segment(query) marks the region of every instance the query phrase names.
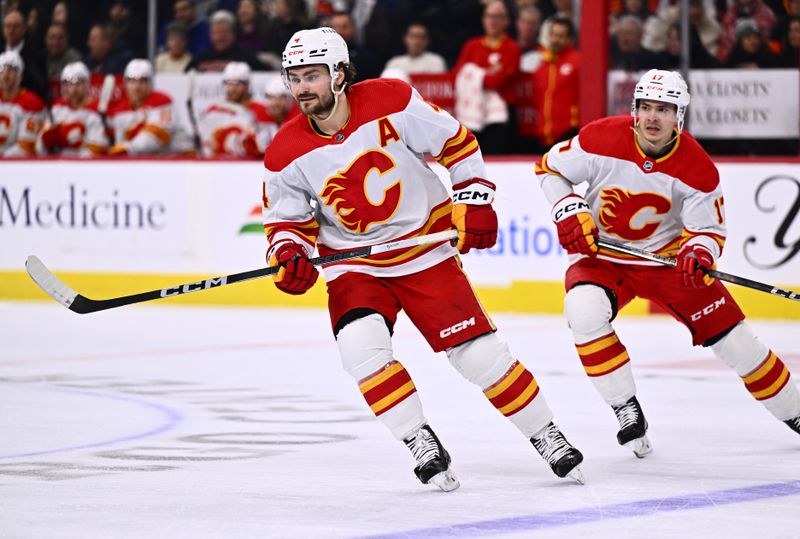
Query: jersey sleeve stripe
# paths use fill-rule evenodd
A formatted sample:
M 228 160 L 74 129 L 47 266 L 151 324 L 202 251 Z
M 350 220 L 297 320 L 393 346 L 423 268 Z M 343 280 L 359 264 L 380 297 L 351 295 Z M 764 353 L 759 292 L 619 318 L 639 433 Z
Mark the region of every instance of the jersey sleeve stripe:
M 440 154 L 435 157 L 440 164 L 448 168 L 476 152 L 479 148 L 477 140 L 473 134 L 463 126 L 460 126 L 458 132 L 452 137 L 446 141 Z

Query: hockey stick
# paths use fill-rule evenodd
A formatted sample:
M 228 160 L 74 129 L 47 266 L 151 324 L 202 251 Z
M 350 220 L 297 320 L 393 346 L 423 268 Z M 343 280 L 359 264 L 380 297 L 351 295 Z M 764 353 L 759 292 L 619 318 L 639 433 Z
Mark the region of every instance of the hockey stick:
M 196 71 L 193 69 L 188 72 L 187 93 L 186 106 L 189 120 L 192 131 L 192 138 L 195 150 L 199 156 L 202 152 L 202 144 L 197 121 L 194 109 L 193 98 L 195 83 Z
M 107 127 L 106 117 L 108 108 L 115 86 L 115 77 L 111 74 L 107 74 L 104 79 L 98 99 L 98 110 L 104 127 Z
M 29 275 L 40 288 L 58 302 L 73 311 L 82 314 L 105 310 L 122 306 L 195 292 L 268 276 L 278 272 L 281 266 L 273 266 L 204 280 L 126 296 L 101 300 L 94 300 L 81 295 L 61 281 L 35 256 L 30 255 L 26 261 L 26 269 Z M 312 258 L 311 262 L 316 266 L 324 266 L 333 263 L 418 246 L 448 241 L 457 238 L 457 233 L 454 229 L 386 243 L 363 247 L 330 255 Z
M 783 289 L 767 284 L 712 269 L 706 269 L 706 274 L 717 279 L 764 292 L 796 301 L 800 301 L 800 293 Z M 611 240 L 599 239 L 597 242 L 599 246 L 616 252 L 630 255 L 655 262 L 672 267 L 676 267 L 677 263 L 676 259 L 641 250 L 637 248 L 625 245 Z

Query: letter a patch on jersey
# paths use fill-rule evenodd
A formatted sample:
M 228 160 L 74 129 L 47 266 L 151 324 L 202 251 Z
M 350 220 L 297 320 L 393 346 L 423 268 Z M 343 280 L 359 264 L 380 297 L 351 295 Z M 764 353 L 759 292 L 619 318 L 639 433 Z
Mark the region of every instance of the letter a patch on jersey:
M 399 135 L 388 117 L 383 117 L 378 122 L 378 128 L 381 148 L 386 146 L 390 140 L 400 141 Z

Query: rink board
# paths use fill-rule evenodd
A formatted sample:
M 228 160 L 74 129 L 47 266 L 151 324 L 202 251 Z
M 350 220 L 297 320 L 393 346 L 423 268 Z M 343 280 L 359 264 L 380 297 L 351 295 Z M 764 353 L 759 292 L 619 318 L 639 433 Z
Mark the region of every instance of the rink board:
M 69 285 L 88 297 L 103 298 L 144 291 L 262 267 L 266 243 L 260 223 L 262 166 L 259 162 L 146 160 L 123 161 L 31 161 L 5 162 L 0 167 L 0 299 L 46 300 L 22 270 L 26 256 L 36 254 Z M 558 245 L 547 204 L 533 175 L 533 160 L 489 160 L 489 177 L 499 185 L 496 206 L 500 221 L 499 243 L 492 249 L 463 256 L 465 266 L 486 307 L 495 311 L 545 313 L 560 313 L 563 299 L 562 277 L 568 257 Z M 800 288 L 800 218 L 800 161 L 720 164 L 729 234 L 719 270 L 791 289 Z M 205 304 L 305 307 L 326 305 L 323 285 L 301 298 L 284 296 L 265 279 L 164 301 Z M 750 317 L 800 318 L 800 304 L 732 285 L 732 291 Z M 381 193 L 381 183 L 396 181 L 377 176 L 369 178 L 370 193 Z M 649 312 L 646 301 L 625 309 L 628 314 Z M 654 217 L 645 209 L 635 216 L 643 223 Z

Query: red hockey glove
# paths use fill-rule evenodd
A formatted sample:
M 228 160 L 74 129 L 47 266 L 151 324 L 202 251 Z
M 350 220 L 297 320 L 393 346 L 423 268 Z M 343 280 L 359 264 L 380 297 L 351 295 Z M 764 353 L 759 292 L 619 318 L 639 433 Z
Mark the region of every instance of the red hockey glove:
M 256 140 L 255 134 L 249 133 L 242 138 L 242 146 L 247 156 L 257 158 L 263 157 L 262 152 L 259 151 L 258 146 Z
M 552 218 L 556 225 L 561 246 L 570 254 L 581 254 L 592 257 L 596 256 L 598 249 L 596 242 L 599 233 L 588 204 L 581 196 L 574 194 L 563 198 L 556 203 L 552 210 Z
M 51 126 L 42 133 L 42 144 L 50 151 L 56 151 L 60 147 L 64 146 L 66 141 L 63 138 L 61 131 L 61 126 L 59 124 Z
M 310 262 L 304 250 L 299 244 L 292 242 L 286 242 L 274 252 L 268 264 L 272 266 L 281 265 L 281 270 L 272 276 L 276 287 L 287 294 L 298 295 L 305 293 L 314 285 L 319 275 L 318 271 Z
M 460 253 L 465 254 L 472 248 L 481 249 L 491 248 L 497 241 L 498 225 L 497 216 L 491 205 L 495 190 L 495 185 L 486 180 L 476 178 L 453 186 L 453 200 L 454 204 L 451 216 L 452 222 L 458 232 L 456 247 Z
M 706 270 L 714 267 L 714 258 L 711 252 L 703 246 L 698 244 L 686 244 L 678 254 L 676 269 L 680 274 L 683 285 L 690 288 L 702 288 L 713 283 L 714 279 L 706 274 Z

